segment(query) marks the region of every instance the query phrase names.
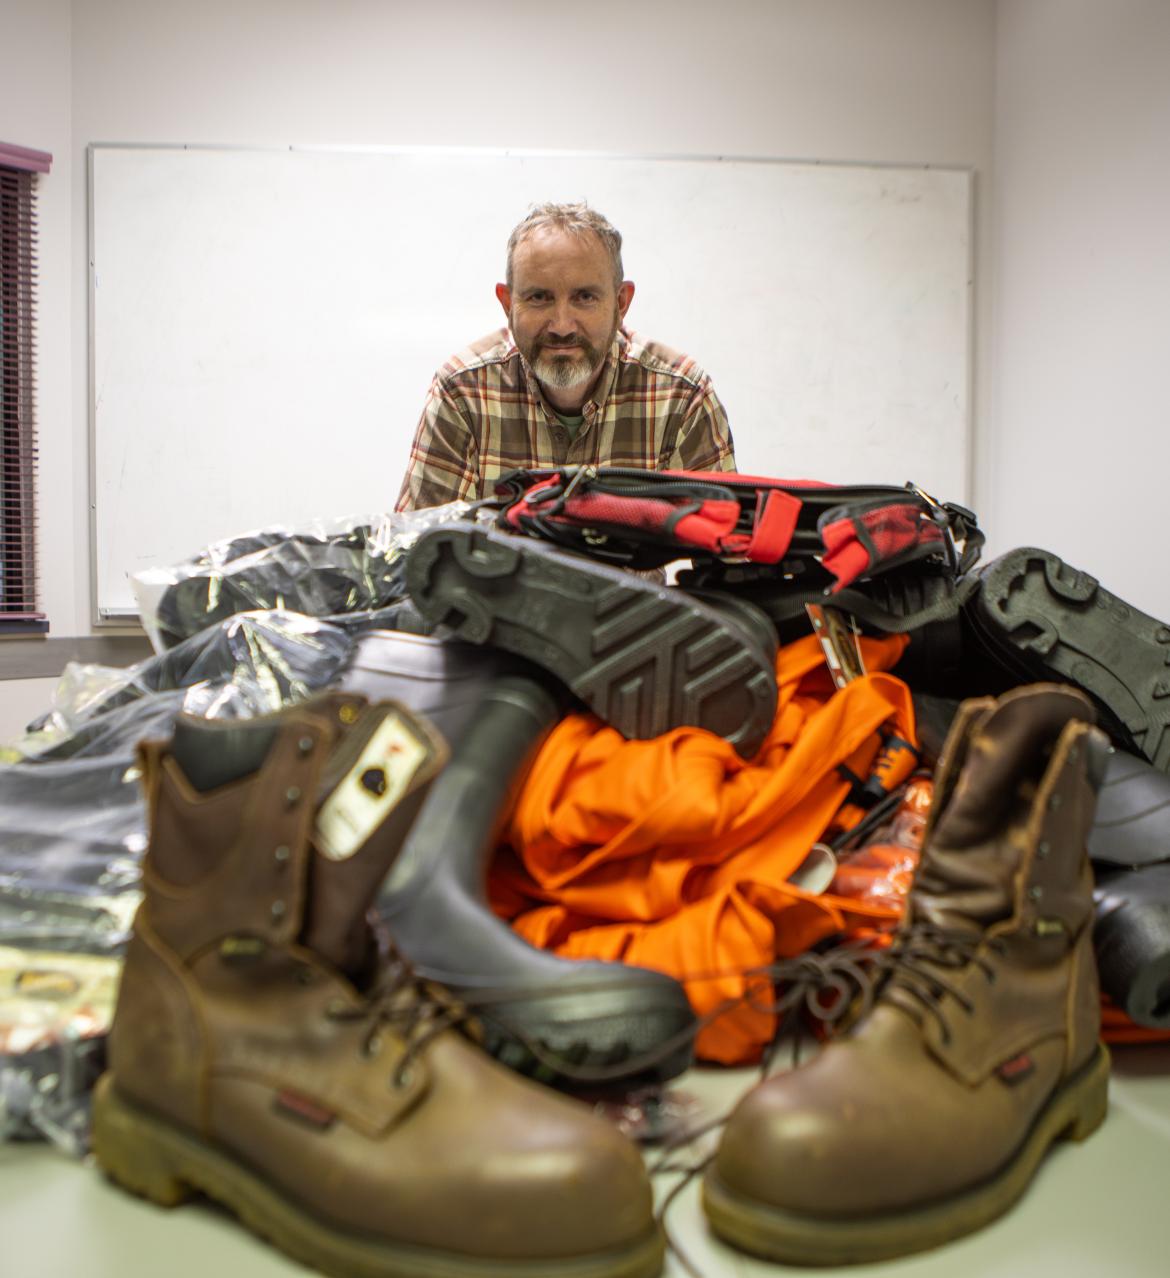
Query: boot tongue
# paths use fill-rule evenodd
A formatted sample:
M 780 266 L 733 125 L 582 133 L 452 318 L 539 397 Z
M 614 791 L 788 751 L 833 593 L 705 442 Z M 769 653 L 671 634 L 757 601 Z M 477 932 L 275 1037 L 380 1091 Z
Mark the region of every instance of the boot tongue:
M 341 699 L 336 712 L 343 729 L 328 760 L 319 792 L 309 869 L 308 898 L 302 944 L 320 954 L 359 986 L 372 967 L 376 945 L 366 917 L 381 882 L 387 874 L 433 779 L 443 767 L 448 754 L 444 741 L 427 721 L 394 703 L 367 705 L 357 698 Z
M 1015 914 L 1016 879 L 1027 848 L 1027 823 L 1039 785 L 1061 731 L 1071 719 L 1092 720 L 1092 711 L 1085 698 L 1074 692 L 1053 686 L 1042 691 L 1030 688 L 1006 695 L 971 723 L 962 765 L 954 788 L 942 799 L 943 807 L 931 829 L 909 899 L 908 922 L 925 921 L 950 930 L 980 931 Z

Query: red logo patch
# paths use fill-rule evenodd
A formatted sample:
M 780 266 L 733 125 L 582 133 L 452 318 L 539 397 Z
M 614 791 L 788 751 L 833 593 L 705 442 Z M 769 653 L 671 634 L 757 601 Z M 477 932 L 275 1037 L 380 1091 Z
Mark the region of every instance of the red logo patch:
M 1032 1057 L 1026 1053 L 1022 1053 L 1000 1065 L 996 1071 L 1002 1080 L 1010 1084 L 1018 1083 L 1031 1074 L 1035 1068 L 1035 1063 Z
M 334 1112 L 299 1094 L 289 1090 L 284 1090 L 277 1094 L 274 1101 L 274 1107 L 286 1115 L 294 1118 L 317 1130 L 324 1130 L 330 1127 L 337 1117 Z

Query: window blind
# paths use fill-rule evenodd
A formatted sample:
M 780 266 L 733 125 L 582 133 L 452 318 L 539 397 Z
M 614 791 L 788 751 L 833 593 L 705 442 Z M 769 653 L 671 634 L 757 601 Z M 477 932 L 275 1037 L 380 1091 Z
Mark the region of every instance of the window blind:
M 36 348 L 35 301 L 37 272 L 36 187 L 37 173 L 47 171 L 50 157 L 45 153 L 0 143 L 0 632 L 47 630 L 43 613 L 38 611 L 36 489 L 37 446 L 34 415 Z

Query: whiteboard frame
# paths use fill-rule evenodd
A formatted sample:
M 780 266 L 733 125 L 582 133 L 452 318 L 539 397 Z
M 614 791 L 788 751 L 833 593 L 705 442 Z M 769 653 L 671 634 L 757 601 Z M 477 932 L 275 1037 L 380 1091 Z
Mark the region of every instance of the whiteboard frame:
M 785 156 L 685 153 L 651 153 L 513 148 L 283 144 L 161 143 L 160 142 L 93 142 L 87 145 L 87 424 L 89 531 L 89 588 L 91 624 L 95 630 L 142 628 L 137 609 L 101 608 L 98 597 L 98 569 L 96 347 L 95 322 L 96 311 L 95 194 L 95 155 L 102 150 L 196 151 L 266 153 L 302 152 L 306 153 L 461 158 L 511 158 L 689 162 L 819 166 L 829 168 L 850 168 L 936 171 L 965 174 L 971 183 L 967 211 L 967 308 L 965 414 L 963 419 L 964 485 L 957 499 L 971 506 L 975 459 L 974 422 L 976 296 L 975 283 L 978 186 L 974 167 L 909 161 L 827 160 Z M 945 499 L 955 499 L 952 494 L 941 494 Z

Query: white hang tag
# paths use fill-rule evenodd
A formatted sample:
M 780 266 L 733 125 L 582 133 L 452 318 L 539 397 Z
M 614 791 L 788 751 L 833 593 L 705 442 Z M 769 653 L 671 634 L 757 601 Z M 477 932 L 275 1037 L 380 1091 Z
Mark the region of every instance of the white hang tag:
M 348 859 L 360 848 L 400 801 L 428 756 L 428 746 L 397 713 L 387 714 L 370 738 L 358 759 L 324 802 L 316 817 L 315 844 L 325 858 L 336 861 Z

